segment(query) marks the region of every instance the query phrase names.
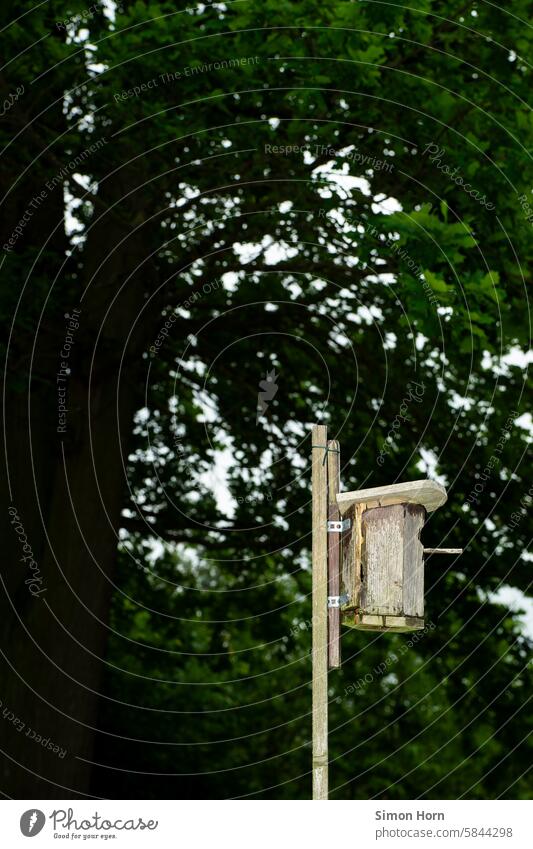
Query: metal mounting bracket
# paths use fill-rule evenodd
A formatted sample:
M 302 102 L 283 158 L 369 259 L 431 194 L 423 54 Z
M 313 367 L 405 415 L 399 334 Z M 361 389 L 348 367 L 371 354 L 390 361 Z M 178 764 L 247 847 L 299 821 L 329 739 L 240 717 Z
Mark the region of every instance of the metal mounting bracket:
M 327 533 L 341 533 L 347 530 L 351 527 L 351 522 L 350 518 L 338 521 L 331 520 L 327 522 Z
M 338 596 L 328 596 L 328 605 L 327 603 L 328 608 L 340 608 L 341 605 L 346 604 L 349 600 L 349 596 L 345 594 Z

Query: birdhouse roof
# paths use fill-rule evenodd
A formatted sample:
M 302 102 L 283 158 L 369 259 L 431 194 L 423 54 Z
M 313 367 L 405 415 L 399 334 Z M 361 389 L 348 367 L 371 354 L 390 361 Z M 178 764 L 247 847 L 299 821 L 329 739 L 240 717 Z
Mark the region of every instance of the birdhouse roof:
M 386 506 L 402 503 L 411 503 L 424 506 L 427 512 L 432 512 L 446 502 L 447 496 L 444 486 L 432 480 L 418 480 L 384 486 L 337 494 L 337 504 L 342 515 L 353 505 L 364 503 L 367 508 Z

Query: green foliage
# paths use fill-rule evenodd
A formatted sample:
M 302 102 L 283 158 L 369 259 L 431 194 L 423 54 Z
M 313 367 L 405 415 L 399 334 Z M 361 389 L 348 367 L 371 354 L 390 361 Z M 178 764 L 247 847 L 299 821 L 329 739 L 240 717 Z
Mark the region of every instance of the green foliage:
M 140 319 L 143 353 L 137 365 L 139 411 L 132 435 L 100 721 L 95 787 L 102 796 L 308 798 L 310 790 L 310 627 L 308 423 L 321 419 L 341 441 L 343 489 L 424 476 L 423 450 L 436 453 L 436 469 L 450 484 L 449 506 L 430 519 L 427 542 L 465 545 L 465 555 L 448 566 L 427 565 L 427 620 L 437 627 L 402 654 L 409 637 L 344 633 L 344 668 L 330 677 L 331 781 L 333 798 L 527 797 L 527 645 L 513 612 L 486 599 L 504 583 L 529 591 L 531 564 L 524 556 L 531 529 L 528 515 L 511 528 L 527 487 L 521 463 L 529 435 L 516 423 L 487 481 L 482 478 L 512 409 L 524 413 L 528 384 L 520 367 L 507 366 L 497 378 L 483 360 L 529 343 L 525 275 L 531 263 L 531 230 L 517 199 L 531 184 L 530 70 L 522 58 L 532 47 L 525 0 L 514 3 L 512 15 L 492 4 L 475 4 L 475 17 L 459 2 L 398 4 L 269 0 L 199 5 L 126 1 L 113 26 L 100 14 L 85 21 L 93 48 L 47 35 L 40 55 L 20 52 L 6 89 L 48 67 L 52 92 L 69 92 L 67 133 L 58 134 L 47 104 L 37 130 L 52 147 L 35 165 L 37 184 L 97 138 L 109 140 L 82 168 L 98 189 L 91 195 L 70 176 L 65 184 L 81 206 L 74 213 L 87 240 L 75 247 L 59 277 L 60 292 L 76 298 L 107 254 L 107 246 L 91 241 L 91 225 L 101 214 L 111 232 L 132 234 L 149 264 L 143 272 L 144 295 L 155 314 Z M 6 259 L 2 312 L 9 316 L 40 245 L 29 243 Z M 26 338 L 65 255 L 59 250 L 35 268 L 22 339 Z M 423 403 L 414 403 L 383 467 L 375 461 L 412 380 L 424 385 Z M 219 507 L 209 475 L 219 449 L 230 447 L 233 455 L 226 477 L 234 512 Z M 40 6 L 23 26 L 9 27 L 10 54 L 51 29 Z M 442 159 L 496 205 L 490 212 L 424 153 L 431 144 L 444 151 Z M 258 384 L 274 368 L 280 389 L 257 424 Z M 176 318 L 155 357 L 149 351 L 169 314 Z M 385 676 L 373 672 L 391 652 L 399 656 Z M 345 688 L 367 674 L 373 682 L 344 696 Z M 308 147 L 312 155 L 271 151 L 292 145 Z M 53 316 L 62 308 L 52 299 L 47 308 Z

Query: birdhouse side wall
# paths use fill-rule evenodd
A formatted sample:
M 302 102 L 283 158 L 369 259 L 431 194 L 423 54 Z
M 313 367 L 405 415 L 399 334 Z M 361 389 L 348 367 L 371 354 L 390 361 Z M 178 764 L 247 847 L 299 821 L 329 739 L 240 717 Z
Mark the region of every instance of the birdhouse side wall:
M 420 535 L 425 522 L 426 514 L 425 508 L 419 505 L 405 504 L 404 534 L 403 595 L 403 611 L 406 616 L 424 618 L 424 571 L 423 546 L 420 539 Z
M 345 516 L 350 522 L 349 528 L 343 533 L 341 553 L 342 560 L 341 577 L 341 595 L 349 600 L 343 606 L 349 609 L 356 607 L 360 604 L 361 578 L 360 567 L 360 551 L 361 547 L 360 530 L 360 517 L 361 509 L 353 505 L 347 512 Z

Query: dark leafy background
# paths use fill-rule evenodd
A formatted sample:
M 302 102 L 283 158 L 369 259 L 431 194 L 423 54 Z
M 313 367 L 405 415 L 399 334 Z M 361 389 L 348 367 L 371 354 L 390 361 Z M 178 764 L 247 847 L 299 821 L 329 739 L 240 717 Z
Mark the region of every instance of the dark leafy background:
M 531 796 L 527 731 L 531 721 L 528 641 L 517 613 L 492 597 L 503 585 L 530 590 L 530 432 L 515 420 L 528 411 L 530 376 L 518 361 L 500 361 L 509 350 L 530 348 L 531 225 L 520 196 L 531 198 L 530 30 L 526 1 L 506 10 L 485 2 L 323 2 L 123 3 L 115 17 L 98 4 L 4 0 L 1 13 L 4 65 L 0 78 L 2 100 L 23 84 L 25 93 L 2 116 L 2 245 L 6 243 L 31 202 L 54 176 L 60 176 L 9 251 L 2 250 L 2 312 L 5 324 L 5 498 L 16 507 L 47 589 L 38 599 L 28 593 L 18 540 L 4 510 L 1 706 L 68 751 L 64 759 L 17 732 L 9 718 L 0 722 L 3 794 L 13 797 L 218 798 L 308 798 L 310 793 L 310 422 L 321 421 L 340 442 L 344 490 L 439 474 L 447 481 L 450 501 L 427 522 L 425 543 L 466 548 L 461 558 L 428 560 L 426 573 L 427 635 L 404 651 L 410 636 L 342 632 L 343 669 L 330 675 L 331 798 L 526 798 Z M 57 434 L 56 375 L 69 311 L 82 309 L 70 363 L 66 434 Z M 414 381 L 425 389 L 390 443 L 386 438 Z M 274 369 L 279 391 L 257 422 L 258 384 Z M 495 207 L 489 210 L 449 177 L 454 169 Z M 222 455 L 227 464 L 225 502 L 212 474 Z M 311 147 L 314 156 L 271 151 L 287 145 Z M 154 357 L 153 345 L 169 317 L 174 322 Z M 438 147 L 447 172 L 428 153 Z M 157 80 L 136 96 L 126 91 Z

